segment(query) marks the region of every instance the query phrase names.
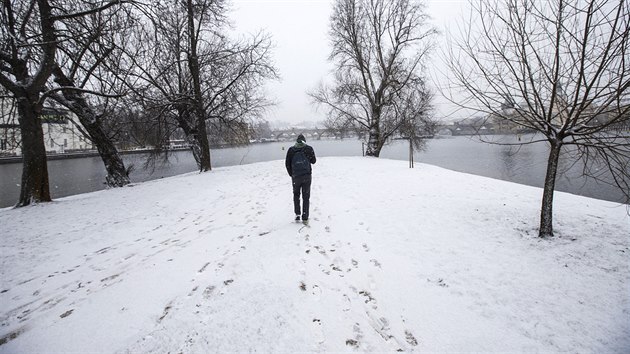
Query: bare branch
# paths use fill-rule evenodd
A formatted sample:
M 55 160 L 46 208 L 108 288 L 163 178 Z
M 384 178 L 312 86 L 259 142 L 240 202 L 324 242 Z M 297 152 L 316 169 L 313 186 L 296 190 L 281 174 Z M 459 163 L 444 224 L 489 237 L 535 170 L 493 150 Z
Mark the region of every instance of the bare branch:
M 55 15 L 50 18 L 54 21 L 59 21 L 78 18 L 83 17 L 103 11 L 116 5 L 120 5 L 128 3 L 135 3 L 135 0 L 110 0 L 102 5 L 88 10 L 71 13 L 65 14 Z

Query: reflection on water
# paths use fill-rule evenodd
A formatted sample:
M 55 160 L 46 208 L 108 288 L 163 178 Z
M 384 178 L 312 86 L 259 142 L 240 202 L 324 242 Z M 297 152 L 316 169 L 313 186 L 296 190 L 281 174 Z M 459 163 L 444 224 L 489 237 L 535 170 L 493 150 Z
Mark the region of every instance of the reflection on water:
M 539 187 L 543 186 L 548 149 L 545 143 L 516 146 L 485 144 L 474 138 L 460 136 L 456 137 L 429 140 L 426 151 L 414 154 L 415 162 L 427 163 L 458 171 Z M 61 160 L 52 160 L 48 162 L 51 194 L 55 198 L 104 189 L 105 169 L 99 157 Z M 557 175 L 556 190 L 612 201 L 622 202 L 621 193 L 614 187 L 581 177 L 582 167 L 569 157 L 562 157 L 559 163 L 562 174 Z M 218 167 L 284 159 L 287 149 L 293 143 L 287 142 L 248 145 L 243 147 L 211 150 L 213 167 Z M 132 182 L 141 182 L 196 171 L 196 164 L 189 151 L 181 151 L 172 153 L 167 164 L 157 164 L 154 169 L 142 169 L 146 156 L 142 155 L 123 155 L 126 166 L 134 166 L 131 178 Z M 19 186 L 21 178 L 21 164 L 0 164 L 0 207 L 12 206 L 19 198 Z M 309 142 L 314 148 L 318 157 L 333 156 L 360 156 L 362 152 L 361 142 L 356 140 L 332 141 L 322 140 Z M 381 154 L 382 158 L 408 160 L 408 142 L 400 141 L 385 147 Z M 513 143 L 517 141 L 517 136 L 500 136 L 500 143 Z M 284 163 L 279 161 L 278 168 L 284 169 Z

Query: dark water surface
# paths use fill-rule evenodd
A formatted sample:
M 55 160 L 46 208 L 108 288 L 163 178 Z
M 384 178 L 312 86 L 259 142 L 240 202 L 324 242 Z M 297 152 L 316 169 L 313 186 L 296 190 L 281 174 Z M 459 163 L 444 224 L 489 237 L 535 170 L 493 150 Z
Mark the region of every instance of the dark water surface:
M 415 162 L 431 164 L 457 171 L 515 182 L 538 187 L 543 187 L 548 149 L 545 143 L 540 143 L 515 147 L 488 144 L 480 142 L 478 138 L 459 136 L 446 138 L 428 140 L 426 151 L 414 153 Z M 48 161 L 50 185 L 52 197 L 56 198 L 104 189 L 105 168 L 99 156 L 82 158 Z M 581 177 L 581 167 L 568 159 L 561 159 L 560 164 L 561 174 L 557 177 L 556 190 L 601 199 L 617 202 L 623 201 L 620 191 L 614 187 Z M 218 167 L 284 159 L 287 149 L 293 143 L 287 142 L 255 144 L 244 147 L 211 150 L 213 167 Z M 197 166 L 189 150 L 172 153 L 169 164 L 157 164 L 154 169 L 142 169 L 146 155 L 123 155 L 126 166 L 134 165 L 134 169 L 131 175 L 132 182 L 141 182 L 195 171 Z M 12 206 L 18 201 L 20 187 L 22 163 L 0 164 L 0 207 Z M 318 157 L 333 156 L 362 156 L 362 143 L 356 140 L 346 140 L 340 141 L 323 140 L 307 142 L 315 148 Z M 381 158 L 408 160 L 408 143 L 400 140 L 384 148 L 381 154 Z M 496 137 L 508 143 L 517 140 L 515 136 Z

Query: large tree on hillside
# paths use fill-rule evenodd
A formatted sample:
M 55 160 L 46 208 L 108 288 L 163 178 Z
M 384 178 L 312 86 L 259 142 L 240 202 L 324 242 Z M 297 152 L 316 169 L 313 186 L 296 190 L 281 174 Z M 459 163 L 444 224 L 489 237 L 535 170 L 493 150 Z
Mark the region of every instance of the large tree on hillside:
M 19 200 L 16 206 L 25 206 L 35 202 L 51 201 L 49 186 L 46 155 L 43 132 L 39 116 L 44 104 L 43 94 L 45 90 L 45 86 L 53 70 L 58 43 L 59 29 L 57 23 L 62 20 L 89 15 L 120 3 L 120 1 L 104 1 L 95 3 L 91 1 L 73 2 L 72 8 L 68 8 L 68 3 L 61 0 L 44 0 L 18 1 L 4 0 L 0 9 L 0 84 L 9 92 L 17 104 L 22 147 L 23 163 L 21 189 Z
M 626 197 L 630 196 L 630 27 L 629 6 L 627 0 L 557 0 L 543 1 L 521 0 L 478 0 L 473 3 L 470 19 L 462 26 L 461 37 L 456 40 L 446 59 L 454 76 L 451 82 L 453 102 L 463 108 L 483 112 L 491 117 L 538 133 L 532 142 L 543 141 L 550 146 L 541 209 L 539 237 L 553 236 L 552 210 L 554 190 L 559 158 L 562 153 L 568 152 L 584 160 L 585 174 L 597 176 L 590 172 L 606 168 L 612 176 L 612 181 Z
M 421 3 L 407 0 L 336 0 L 334 7 L 329 31 L 332 42 L 330 59 L 335 65 L 334 82 L 330 85 L 322 85 L 310 94 L 316 103 L 327 111 L 330 124 L 338 126 L 353 125 L 358 131 L 368 131 L 366 155 L 378 157 L 382 148 L 389 138 L 401 133 L 400 127 L 412 125 L 421 131 L 428 122 L 431 95 L 427 90 L 422 77 L 423 62 L 431 46 L 431 41 L 436 31 L 427 25 L 427 16 Z
M 185 0 L 174 6 L 169 2 L 158 2 L 143 8 L 147 17 L 150 21 L 144 33 L 139 33 L 137 44 L 145 49 L 139 53 L 127 56 L 131 64 L 135 83 L 133 87 L 137 101 L 148 110 L 156 113 L 156 125 L 167 127 L 171 121 L 184 133 L 200 171 L 210 170 L 211 166 L 208 136 L 218 136 L 218 140 L 242 140 L 242 134 L 247 132 L 246 120 L 258 115 L 270 103 L 263 97 L 261 89 L 263 80 L 276 77 L 275 70 L 270 62 L 270 37 L 260 34 L 249 40 L 231 40 L 223 33 L 227 24 L 225 0 Z M 171 129 L 162 129 L 167 133 Z
M 111 115 L 115 114 L 116 100 L 124 94 L 125 90 L 120 77 L 114 73 L 118 67 L 116 61 L 120 59 L 119 43 L 124 41 L 135 21 L 130 12 L 122 12 L 119 7 L 60 22 L 65 31 L 60 35 L 55 67 L 52 72 L 53 80 L 49 81 L 51 89 L 46 93 L 54 100 L 64 106 L 76 115 L 80 123 L 79 127 L 84 136 L 95 145 L 106 168 L 106 184 L 111 187 L 122 187 L 130 182 L 128 172 L 111 136 L 104 127 L 104 120 L 111 119 Z

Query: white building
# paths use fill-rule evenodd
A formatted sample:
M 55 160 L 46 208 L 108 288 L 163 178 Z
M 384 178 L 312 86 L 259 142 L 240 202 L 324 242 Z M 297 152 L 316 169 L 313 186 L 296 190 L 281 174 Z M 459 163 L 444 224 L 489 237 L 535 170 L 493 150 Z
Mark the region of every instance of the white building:
M 73 113 L 66 109 L 49 107 L 45 107 L 40 115 L 44 136 L 45 149 L 48 154 L 62 153 L 93 149 L 92 143 L 84 137 L 79 128 L 76 124 L 79 124 L 77 118 Z M 0 101 L 0 108 L 2 113 L 0 117 L 0 156 L 17 156 L 21 155 L 21 139 L 16 107 L 12 105 L 10 101 L 5 99 Z
M 93 148 L 91 142 L 83 136 L 76 124 L 79 124 L 76 115 L 66 109 L 52 108 L 44 108 L 40 117 L 42 121 L 42 126 L 44 134 L 44 139 L 47 153 L 62 153 L 80 150 L 87 150 Z

